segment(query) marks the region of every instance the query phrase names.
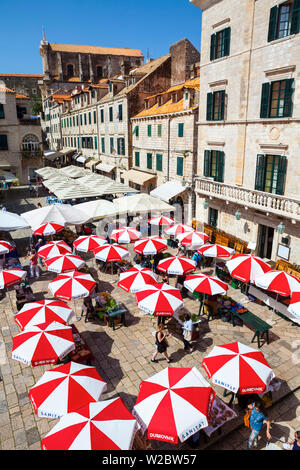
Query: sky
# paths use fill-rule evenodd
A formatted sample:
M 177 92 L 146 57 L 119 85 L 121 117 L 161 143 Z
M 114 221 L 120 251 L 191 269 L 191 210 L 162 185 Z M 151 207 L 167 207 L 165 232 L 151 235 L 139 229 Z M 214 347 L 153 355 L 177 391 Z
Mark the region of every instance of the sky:
M 170 45 L 185 37 L 190 40 L 195 47 L 200 51 L 201 21 L 201 10 L 193 5 L 187 0 L 64 0 L 41 1 L 33 0 L 25 1 L 15 0 L 12 4 L 1 0 L 1 17 L 6 20 L 1 22 L 0 35 L 0 73 L 42 73 L 42 61 L 39 51 L 39 47 L 42 36 L 42 28 L 44 24 L 47 41 L 62 44 L 76 44 L 113 47 L 127 47 L 141 50 L 145 58 L 149 57 L 156 58 L 168 53 Z

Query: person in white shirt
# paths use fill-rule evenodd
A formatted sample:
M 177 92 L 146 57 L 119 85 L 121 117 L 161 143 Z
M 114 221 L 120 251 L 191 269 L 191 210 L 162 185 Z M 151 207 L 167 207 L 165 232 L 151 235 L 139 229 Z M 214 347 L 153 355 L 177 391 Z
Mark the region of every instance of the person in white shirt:
M 192 321 L 191 317 L 187 314 L 185 314 L 184 318 L 184 322 L 182 328 L 183 329 L 182 340 L 184 344 L 184 350 L 189 352 L 192 347 L 192 346 L 190 343 L 192 335 L 193 322 Z

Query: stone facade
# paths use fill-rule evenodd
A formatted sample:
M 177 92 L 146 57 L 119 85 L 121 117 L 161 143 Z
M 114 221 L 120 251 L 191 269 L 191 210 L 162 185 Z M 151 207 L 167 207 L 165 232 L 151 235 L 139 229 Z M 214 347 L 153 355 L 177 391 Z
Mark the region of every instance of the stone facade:
M 43 79 L 43 75 L 39 74 L 6 74 L 2 73 L 0 76 L 0 81 L 5 83 L 6 87 L 10 89 L 16 93 L 22 95 L 29 97 L 28 105 L 29 107 L 28 114 L 32 114 L 32 107 L 35 102 L 41 102 L 41 95 L 39 86 L 39 82 Z
M 300 100 L 299 96 L 300 34 L 289 34 L 279 39 L 268 40 L 269 22 L 271 8 L 281 3 L 275 0 L 246 0 L 242 2 L 235 0 L 217 0 L 210 2 L 195 0 L 191 2 L 203 9 L 202 19 L 201 58 L 200 66 L 201 82 L 199 104 L 198 139 L 198 176 L 196 184 L 197 200 L 196 216 L 198 221 L 208 223 L 212 208 L 218 210 L 217 228 L 229 234 L 233 235 L 247 242 L 252 241 L 256 243 L 256 254 L 276 261 L 278 250 L 278 243 L 283 244 L 286 252 L 290 248 L 289 261 L 298 264 L 300 208 L 299 187 L 300 166 L 297 158 L 300 148 Z M 271 83 L 294 78 L 292 94 L 292 111 L 288 117 L 275 117 L 261 116 L 262 90 L 263 83 Z M 276 188 L 269 191 L 265 184 L 263 190 L 258 188 L 257 178 L 258 172 L 257 167 L 258 155 L 263 155 L 275 162 L 279 155 L 287 162 L 282 193 Z M 218 182 L 212 177 L 205 176 L 204 159 L 205 151 L 215 151 L 224 152 L 224 163 L 223 180 Z M 220 58 L 211 58 L 211 36 L 225 29 L 230 27 L 230 53 Z M 225 90 L 224 117 L 220 120 L 208 120 L 207 111 L 208 94 L 217 92 Z M 285 227 L 283 233 L 278 233 L 277 228 L 281 221 Z M 238 208 L 241 213 L 241 220 L 236 220 L 235 215 Z M 272 175 L 272 183 L 278 183 L 274 169 Z M 206 198 L 209 207 L 204 210 L 203 203 Z

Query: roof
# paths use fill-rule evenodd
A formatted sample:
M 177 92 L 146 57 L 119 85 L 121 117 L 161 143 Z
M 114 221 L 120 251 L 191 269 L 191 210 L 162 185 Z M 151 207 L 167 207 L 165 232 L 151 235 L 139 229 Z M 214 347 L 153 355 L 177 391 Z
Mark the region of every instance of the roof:
M 158 198 L 168 203 L 171 199 L 184 191 L 190 187 L 186 186 L 183 186 L 180 182 L 174 181 L 169 181 L 154 189 L 154 190 L 150 191 L 150 195 Z
M 1 83 L 0 85 L 0 92 L 11 93 L 11 94 L 15 94 L 16 93 L 12 90 L 4 86 L 1 86 Z
M 20 77 L 37 78 L 43 78 L 43 75 L 41 74 L 14 74 L 4 73 L 0 73 L 0 77 Z
M 53 51 L 76 53 L 98 54 L 101 55 L 116 55 L 134 57 L 143 57 L 142 51 L 138 49 L 122 48 L 117 48 L 97 46 L 74 45 L 68 44 L 62 44 L 50 43 L 50 46 Z
M 16 99 L 25 99 L 30 100 L 30 97 L 20 94 L 16 94 Z

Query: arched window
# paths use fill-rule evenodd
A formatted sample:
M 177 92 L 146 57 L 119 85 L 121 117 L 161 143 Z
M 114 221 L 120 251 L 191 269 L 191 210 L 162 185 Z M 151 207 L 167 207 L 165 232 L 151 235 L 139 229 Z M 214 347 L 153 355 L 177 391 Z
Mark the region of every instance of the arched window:
M 73 77 L 74 75 L 74 68 L 73 64 L 68 64 L 67 67 L 67 76 L 69 77 Z
M 99 78 L 99 79 L 103 77 L 103 71 L 102 66 L 97 66 L 96 70 L 97 78 Z
M 28 134 L 24 136 L 22 142 L 22 149 L 25 150 L 31 151 L 36 150 L 40 150 L 40 144 L 39 140 L 37 136 L 33 134 Z

